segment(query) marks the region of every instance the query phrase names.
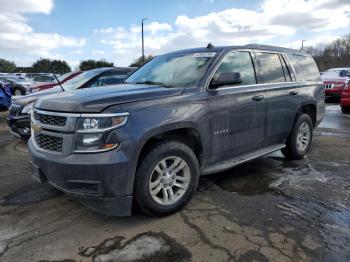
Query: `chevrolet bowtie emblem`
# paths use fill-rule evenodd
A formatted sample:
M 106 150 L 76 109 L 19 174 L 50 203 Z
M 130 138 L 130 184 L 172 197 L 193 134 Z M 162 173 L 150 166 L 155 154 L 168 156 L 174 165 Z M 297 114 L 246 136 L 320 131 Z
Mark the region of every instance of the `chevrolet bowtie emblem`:
M 32 128 L 35 133 L 40 132 L 42 129 L 42 127 L 36 124 L 32 124 L 31 128 Z

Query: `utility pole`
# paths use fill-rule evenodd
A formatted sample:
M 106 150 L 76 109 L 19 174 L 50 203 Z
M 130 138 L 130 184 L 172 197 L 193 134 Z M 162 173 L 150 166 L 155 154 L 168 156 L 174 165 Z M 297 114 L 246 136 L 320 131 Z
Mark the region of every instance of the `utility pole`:
M 144 46 L 144 21 L 148 20 L 148 18 L 143 18 L 141 19 L 142 35 L 142 63 L 145 63 Z
M 305 49 L 304 48 L 304 42 L 307 40 L 302 40 L 301 50 Z

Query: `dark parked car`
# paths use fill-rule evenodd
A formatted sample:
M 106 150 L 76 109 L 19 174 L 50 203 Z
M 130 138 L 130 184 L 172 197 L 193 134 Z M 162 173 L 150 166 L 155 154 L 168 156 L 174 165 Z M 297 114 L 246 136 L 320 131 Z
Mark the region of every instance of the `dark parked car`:
M 32 82 L 24 81 L 16 77 L 10 76 L 0 76 L 0 81 L 8 83 L 11 87 L 12 91 L 12 94 L 17 96 L 24 95 L 27 93 L 27 88 L 29 88 L 29 86 L 33 84 Z
M 200 48 L 180 51 L 158 56 L 133 73 L 122 85 L 97 89 L 81 90 L 43 98 L 35 102 L 32 118 L 33 135 L 28 142 L 33 175 L 39 182 L 47 182 L 60 190 L 77 197 L 84 204 L 95 210 L 111 215 L 130 215 L 132 203 L 136 203 L 142 211 L 149 215 L 162 216 L 178 211 L 189 201 L 196 190 L 200 175 L 218 172 L 281 149 L 286 158 L 297 159 L 303 158 L 310 148 L 314 129 L 325 116 L 324 90 L 316 64 L 311 56 L 300 51 L 267 46 L 249 45 L 245 46 Z
M 27 139 L 31 136 L 30 123 L 30 115 L 34 102 L 39 98 L 45 96 L 59 93 L 63 91 L 60 86 L 55 86 L 55 87 L 45 90 L 33 93 L 13 100 L 9 112 L 7 119 L 7 122 L 11 129 L 11 133 L 20 138 Z M 123 67 L 113 68 L 109 67 L 107 68 L 102 68 L 86 71 L 63 83 L 62 86 L 65 91 L 71 91 L 77 89 L 110 85 L 119 83 L 125 80 L 135 69 L 131 67 Z
M 52 88 L 59 85 L 57 81 L 55 80 L 54 82 L 42 83 L 38 83 L 33 85 L 28 88 L 28 93 L 38 92 L 39 91 L 47 89 Z M 81 71 L 73 71 L 75 72 L 70 72 L 57 77 L 59 81 L 61 84 L 73 78 L 81 73 Z

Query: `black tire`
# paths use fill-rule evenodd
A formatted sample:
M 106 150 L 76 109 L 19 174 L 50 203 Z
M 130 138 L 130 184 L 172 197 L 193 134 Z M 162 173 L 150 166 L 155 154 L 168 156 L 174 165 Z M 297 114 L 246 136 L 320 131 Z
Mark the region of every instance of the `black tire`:
M 341 107 L 341 109 L 342 113 L 347 114 L 349 114 L 350 112 L 350 107 Z
M 18 95 L 16 96 L 20 95 L 24 95 L 24 94 L 23 90 L 17 87 L 14 87 L 13 90 L 13 95 Z
M 313 124 L 311 119 L 309 115 L 305 114 L 301 114 L 299 115 L 298 115 L 293 127 L 293 128 L 288 138 L 286 144 L 286 148 L 282 149 L 282 153 L 289 159 L 301 159 L 306 155 L 310 148 L 312 142 L 313 134 Z M 298 146 L 297 145 L 297 138 L 298 132 L 300 128 L 303 123 L 305 123 L 309 126 L 310 130 L 310 138 L 308 144 L 304 150 L 299 150 Z
M 197 187 L 199 178 L 199 166 L 198 161 L 193 151 L 187 145 L 179 141 L 171 140 L 162 142 L 156 145 L 146 154 L 138 168 L 135 179 L 135 187 L 134 194 L 136 203 L 140 210 L 147 215 L 156 217 L 169 215 L 176 212 L 184 207 L 191 199 Z M 149 184 L 150 178 L 156 165 L 163 159 L 171 156 L 179 157 L 185 161 L 190 171 L 190 181 L 186 191 L 178 201 L 170 205 L 162 205 L 158 203 L 153 199 L 149 190 Z

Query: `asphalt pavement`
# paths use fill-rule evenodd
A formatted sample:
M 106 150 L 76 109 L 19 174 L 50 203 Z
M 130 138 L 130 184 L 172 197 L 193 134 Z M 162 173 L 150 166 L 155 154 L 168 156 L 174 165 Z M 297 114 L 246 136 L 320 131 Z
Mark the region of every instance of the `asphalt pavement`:
M 350 261 L 350 116 L 341 114 L 339 105 L 328 105 L 325 120 L 316 131 L 311 151 L 302 161 L 288 161 L 278 152 L 218 174 L 202 177 L 194 198 L 181 212 L 165 218 L 149 218 L 135 210 L 131 217 L 121 218 L 104 216 L 87 209 L 74 199 L 46 185 L 39 185 L 31 178 L 25 144 L 10 135 L 4 123 L 0 124 L 0 261 L 182 261 Z

